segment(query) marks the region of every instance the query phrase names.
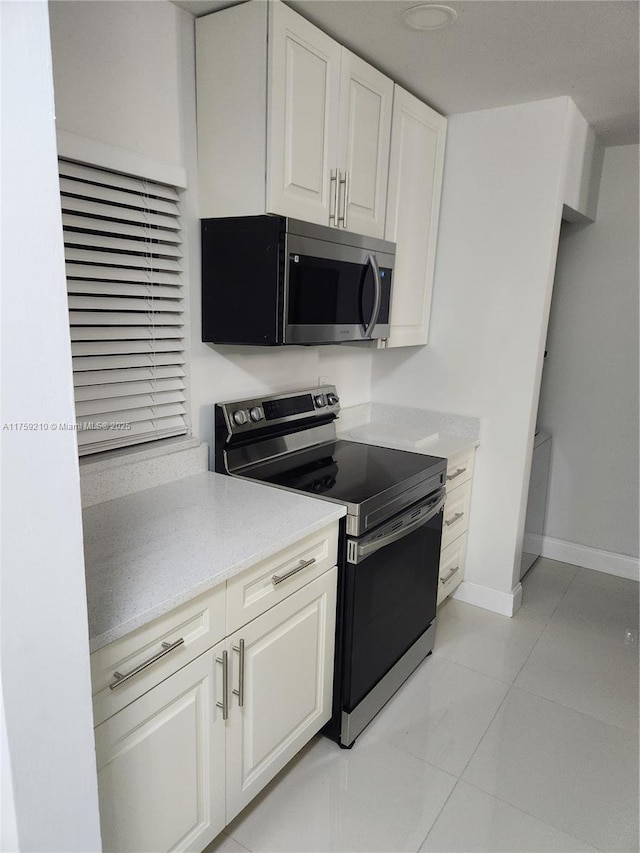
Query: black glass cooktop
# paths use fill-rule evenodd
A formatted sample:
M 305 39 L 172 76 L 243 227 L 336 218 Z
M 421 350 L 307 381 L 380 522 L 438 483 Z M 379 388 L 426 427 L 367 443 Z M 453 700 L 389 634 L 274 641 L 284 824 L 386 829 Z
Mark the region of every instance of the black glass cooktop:
M 381 447 L 344 440 L 333 442 L 295 453 L 247 471 L 245 476 L 267 483 L 329 498 L 346 503 L 360 504 L 401 484 L 427 478 L 446 466 L 441 458 L 400 450 Z

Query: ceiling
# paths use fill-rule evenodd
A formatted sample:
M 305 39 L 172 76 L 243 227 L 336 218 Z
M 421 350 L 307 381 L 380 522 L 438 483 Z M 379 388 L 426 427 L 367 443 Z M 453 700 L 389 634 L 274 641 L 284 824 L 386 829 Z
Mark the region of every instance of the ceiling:
M 441 0 L 458 12 L 458 22 L 447 28 L 430 32 L 409 30 L 402 22 L 402 13 L 422 0 L 289 0 L 287 4 L 446 116 L 459 113 L 566 95 L 570 96 L 607 146 L 638 142 L 639 71 L 639 0 Z M 177 5 L 197 16 L 234 4 L 228 0 L 173 0 Z

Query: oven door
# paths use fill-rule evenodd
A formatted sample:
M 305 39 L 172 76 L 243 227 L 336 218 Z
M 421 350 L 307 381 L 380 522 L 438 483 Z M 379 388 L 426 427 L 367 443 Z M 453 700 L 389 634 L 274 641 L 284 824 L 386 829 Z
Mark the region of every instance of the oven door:
M 288 234 L 285 256 L 285 307 L 284 342 L 288 344 L 313 344 L 368 340 L 387 337 L 390 329 L 389 319 L 393 262 L 393 255 L 316 239 Z
M 370 533 L 358 539 L 348 539 L 345 587 L 342 705 L 344 711 L 351 712 L 429 627 L 436 614 L 438 577 L 443 510 L 445 494 L 441 488 Z

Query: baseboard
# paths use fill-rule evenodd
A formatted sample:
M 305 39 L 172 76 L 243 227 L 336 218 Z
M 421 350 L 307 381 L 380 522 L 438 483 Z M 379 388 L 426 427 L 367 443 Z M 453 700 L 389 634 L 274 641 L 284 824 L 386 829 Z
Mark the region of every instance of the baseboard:
M 462 581 L 452 594 L 452 598 L 510 617 L 514 615 L 520 607 L 522 596 L 522 587 L 519 582 L 510 593 L 506 593 L 466 581 Z
M 542 542 L 541 555 L 548 558 L 636 581 L 640 580 L 640 559 L 612 552 L 604 551 L 549 537 L 543 537 Z

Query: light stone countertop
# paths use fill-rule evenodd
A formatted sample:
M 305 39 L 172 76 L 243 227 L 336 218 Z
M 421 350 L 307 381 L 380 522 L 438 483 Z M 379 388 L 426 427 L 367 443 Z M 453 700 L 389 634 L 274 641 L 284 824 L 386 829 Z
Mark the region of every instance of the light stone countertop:
M 347 509 L 337 504 L 210 472 L 205 472 L 88 507 L 83 510 L 84 541 L 90 646 L 92 652 L 138 628 L 345 515 Z
M 371 403 L 342 409 L 337 423 L 337 427 L 340 438 L 447 458 L 465 450 L 479 445 L 480 419 L 407 407 L 376 403 Z

